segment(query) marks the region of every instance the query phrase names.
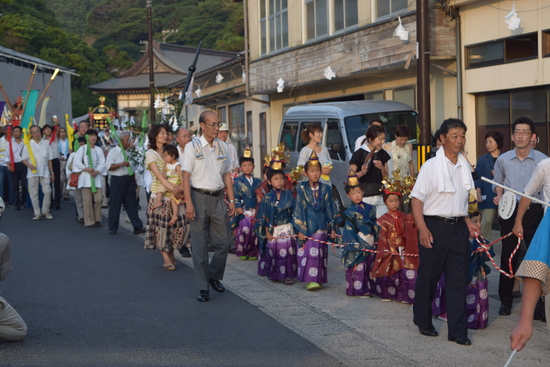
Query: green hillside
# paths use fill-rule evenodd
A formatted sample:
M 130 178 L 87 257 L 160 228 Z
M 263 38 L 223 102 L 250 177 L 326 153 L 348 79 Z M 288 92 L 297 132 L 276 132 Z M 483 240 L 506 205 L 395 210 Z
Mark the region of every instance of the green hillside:
M 73 115 L 78 116 L 87 113 L 89 106 L 97 105 L 97 97 L 88 90 L 87 86 L 115 77 L 128 68 L 143 55 L 140 42 L 147 39 L 147 17 L 146 0 L 0 0 L 0 45 L 73 69 L 81 76 L 72 78 Z M 196 46 L 201 39 L 205 48 L 233 51 L 242 51 L 244 47 L 243 26 L 243 10 L 241 2 L 230 0 L 153 0 L 153 26 L 154 38 L 159 41 L 163 40 L 162 30 L 175 29 L 179 30 L 168 38 L 166 42 Z

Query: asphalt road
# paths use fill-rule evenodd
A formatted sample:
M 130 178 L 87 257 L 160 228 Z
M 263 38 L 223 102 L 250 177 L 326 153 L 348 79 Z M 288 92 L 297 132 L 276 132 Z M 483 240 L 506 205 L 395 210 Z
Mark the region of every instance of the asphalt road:
M 192 269 L 180 263 L 175 273 L 162 270 L 162 260 L 159 252 L 143 250 L 143 239 L 121 228 L 117 235 L 109 235 L 104 217 L 102 228 L 88 229 L 75 221 L 72 202 L 63 202 L 63 209 L 52 212 L 54 220 L 31 221 L 33 211 L 6 209 L 0 223 L 0 230 L 11 239 L 12 271 L 6 280 L 0 283 L 1 294 L 20 314 L 28 325 L 28 336 L 21 342 L 0 341 L 0 366 L 303 366 L 340 366 L 340 362 L 310 342 L 284 326 L 249 303 L 229 291 L 219 295 L 211 290 L 211 301 L 206 303 L 197 302 Z

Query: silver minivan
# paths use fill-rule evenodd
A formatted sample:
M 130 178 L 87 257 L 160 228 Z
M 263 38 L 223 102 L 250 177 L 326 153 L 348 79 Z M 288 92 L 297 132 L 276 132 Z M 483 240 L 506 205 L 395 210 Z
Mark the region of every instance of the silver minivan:
M 411 132 L 410 143 L 417 144 L 417 112 L 406 104 L 394 101 L 378 100 L 367 100 L 363 101 L 354 101 L 310 104 L 290 107 L 284 115 L 279 134 L 279 142 L 284 144 L 290 153 L 291 165 L 286 167 L 288 171 L 297 164 L 300 151 L 304 145 L 301 137 L 301 133 L 309 123 L 319 123 L 323 128 L 323 143 L 327 148 L 333 162 L 333 170 L 331 176 L 333 198 L 340 212 L 350 205 L 350 201 L 345 192 L 344 188 L 349 169 L 349 162 L 354 151 L 356 139 L 364 135 L 372 119 L 377 118 L 383 120 L 386 133 L 386 140 L 393 140 L 395 128 L 400 125 L 407 125 Z

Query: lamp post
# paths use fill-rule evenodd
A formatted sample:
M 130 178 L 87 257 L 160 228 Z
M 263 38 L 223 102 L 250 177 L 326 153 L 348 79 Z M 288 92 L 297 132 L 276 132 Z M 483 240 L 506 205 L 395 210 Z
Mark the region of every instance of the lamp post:
M 152 22 L 152 7 L 151 0 L 147 0 L 147 12 L 148 34 L 148 48 L 149 70 L 149 74 L 150 106 L 150 120 L 153 124 L 156 120 L 155 116 L 154 99 L 154 63 L 153 56 L 154 58 L 153 49 Z

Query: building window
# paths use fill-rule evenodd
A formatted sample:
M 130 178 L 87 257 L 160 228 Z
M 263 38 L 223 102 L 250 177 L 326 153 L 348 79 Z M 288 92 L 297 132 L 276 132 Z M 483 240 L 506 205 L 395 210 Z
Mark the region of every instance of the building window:
M 319 37 L 324 36 L 328 34 L 328 21 L 327 0 L 305 0 L 306 10 L 306 18 L 307 40 L 310 40 Z
M 519 89 L 503 92 L 496 92 L 484 93 L 476 95 L 476 113 L 478 129 L 477 150 L 479 156 L 483 155 L 486 151 L 484 137 L 488 132 L 497 131 L 501 132 L 504 137 L 504 145 L 502 151 L 506 151 L 514 148 L 510 138 L 511 134 L 511 125 L 515 119 L 521 116 L 529 117 L 535 124 L 538 141 L 535 149 L 547 154 L 549 150 L 548 142 L 548 138 L 550 106 L 550 87 L 542 88 L 531 88 Z
M 231 143 L 235 146 L 238 156 L 238 157 L 242 156 L 243 152 L 246 147 L 247 143 L 247 138 L 245 132 L 245 121 L 244 103 L 229 106 L 230 122 L 229 130 L 230 129 L 229 135 L 231 139 Z
M 218 109 L 218 114 L 220 123 L 227 124 L 227 111 L 226 107 L 221 107 L 219 108 Z
M 544 30 L 541 32 L 542 40 L 542 56 L 545 57 L 549 57 L 550 55 L 550 30 Z
M 260 31 L 261 53 L 264 54 L 282 49 L 283 48 L 288 47 L 288 0 L 260 0 Z
M 476 68 L 534 59 L 538 57 L 538 35 L 536 32 L 528 34 L 492 41 L 466 47 L 468 62 L 467 68 Z M 544 45 L 543 50 L 544 53 Z
M 358 24 L 358 11 L 357 0 L 334 0 L 334 30 L 338 31 Z
M 376 17 L 379 18 L 388 17 L 392 14 L 407 8 L 408 4 L 408 0 L 376 0 Z

